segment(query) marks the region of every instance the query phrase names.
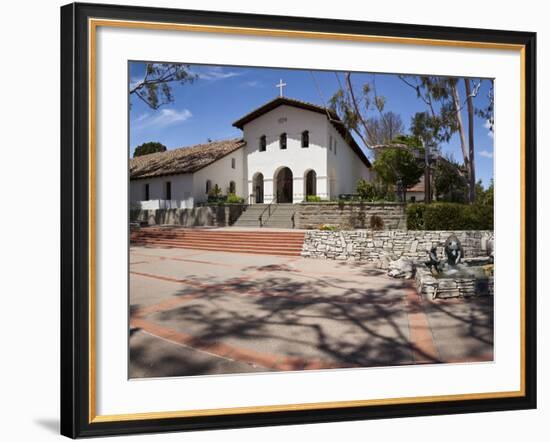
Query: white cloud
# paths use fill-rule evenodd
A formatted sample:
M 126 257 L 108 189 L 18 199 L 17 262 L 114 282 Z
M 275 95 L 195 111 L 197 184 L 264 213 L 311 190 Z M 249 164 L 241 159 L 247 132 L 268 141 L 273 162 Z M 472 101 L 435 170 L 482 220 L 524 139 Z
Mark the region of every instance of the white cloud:
M 169 126 L 174 124 L 183 122 L 192 117 L 192 113 L 187 109 L 177 110 L 175 109 L 163 108 L 153 113 L 145 113 L 135 118 L 132 122 L 135 126 L 136 129 L 140 129 L 152 127 L 156 127 L 156 128 Z
M 143 113 L 132 120 L 133 125 L 134 124 L 138 123 L 147 119 L 150 115 L 149 113 Z
M 234 71 L 228 71 L 221 67 L 210 67 L 205 69 L 197 72 L 199 79 L 213 81 L 225 79 L 238 76 L 243 75 L 243 73 Z
M 247 81 L 243 83 L 244 86 L 253 87 L 259 87 L 263 84 L 259 81 L 254 80 L 250 81 Z
M 493 152 L 491 152 L 487 150 L 481 150 L 480 152 L 479 150 L 479 155 L 486 158 L 493 158 Z

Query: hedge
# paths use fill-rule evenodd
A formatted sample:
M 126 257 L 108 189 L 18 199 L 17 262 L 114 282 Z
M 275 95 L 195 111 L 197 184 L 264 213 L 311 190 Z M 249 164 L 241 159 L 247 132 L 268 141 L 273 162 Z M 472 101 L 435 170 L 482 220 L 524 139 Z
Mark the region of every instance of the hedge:
M 323 201 L 320 196 L 314 195 L 307 195 L 305 201 L 308 202 L 323 202 Z
M 494 218 L 493 207 L 489 205 L 449 203 L 434 203 L 430 204 L 416 203 L 407 205 L 407 228 L 410 230 L 493 230 L 493 220 Z

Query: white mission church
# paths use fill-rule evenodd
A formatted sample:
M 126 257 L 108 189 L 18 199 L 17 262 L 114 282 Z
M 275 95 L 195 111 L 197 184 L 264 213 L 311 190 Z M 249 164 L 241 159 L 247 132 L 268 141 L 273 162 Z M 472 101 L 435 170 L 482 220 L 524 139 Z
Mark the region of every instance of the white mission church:
M 357 181 L 361 178 L 372 180 L 371 163 L 336 114 L 329 109 L 301 101 L 281 96 L 265 104 L 232 123 L 243 132 L 242 139 L 219 141 L 136 157 L 130 160 L 130 197 L 132 206 L 146 209 L 169 208 L 190 208 L 207 201 L 209 191 L 217 184 L 225 194 L 233 193 L 245 199 L 246 203 L 298 203 L 304 201 L 308 195 L 316 195 L 323 199 L 337 198 L 341 194 L 355 193 Z

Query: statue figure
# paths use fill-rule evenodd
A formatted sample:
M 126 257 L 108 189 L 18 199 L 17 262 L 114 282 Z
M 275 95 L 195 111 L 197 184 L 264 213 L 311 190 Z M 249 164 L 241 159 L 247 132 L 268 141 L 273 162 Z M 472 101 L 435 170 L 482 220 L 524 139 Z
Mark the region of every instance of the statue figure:
M 444 250 L 447 257 L 447 261 L 449 265 L 454 266 L 459 264 L 464 255 L 462 247 L 460 242 L 456 235 L 451 235 L 446 239 Z
M 433 274 L 437 274 L 441 273 L 442 269 L 441 267 L 441 263 L 437 256 L 437 247 L 432 247 L 429 251 L 427 250 L 428 255 L 429 259 L 428 261 L 425 261 L 425 265 L 429 268 L 431 273 Z
M 487 242 L 487 252 L 490 258 L 490 263 L 494 263 L 494 240 L 492 239 Z
M 388 275 L 394 278 L 399 278 L 410 279 L 414 276 L 414 272 L 415 268 L 412 260 L 404 257 L 401 257 L 398 259 L 390 262 L 388 266 Z

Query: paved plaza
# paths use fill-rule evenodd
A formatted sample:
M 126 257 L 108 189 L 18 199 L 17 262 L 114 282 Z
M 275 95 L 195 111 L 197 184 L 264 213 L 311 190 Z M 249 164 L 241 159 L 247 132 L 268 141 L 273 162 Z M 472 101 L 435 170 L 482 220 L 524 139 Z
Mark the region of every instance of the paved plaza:
M 131 246 L 130 254 L 130 378 L 218 374 L 269 371 L 405 365 L 409 364 L 483 362 L 493 360 L 493 297 L 430 303 L 419 299 L 410 281 L 393 279 L 368 264 L 289 257 L 195 250 Z

